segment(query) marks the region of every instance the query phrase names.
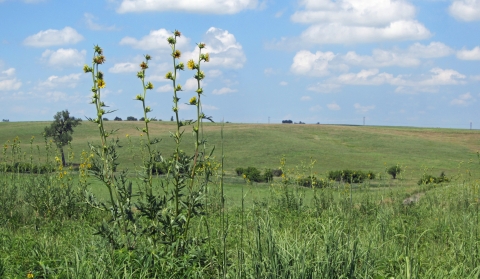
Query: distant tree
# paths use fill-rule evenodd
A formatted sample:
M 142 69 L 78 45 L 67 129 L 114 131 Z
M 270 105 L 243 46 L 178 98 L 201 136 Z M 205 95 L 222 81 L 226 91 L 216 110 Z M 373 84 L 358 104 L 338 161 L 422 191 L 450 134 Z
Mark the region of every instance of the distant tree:
M 294 122 L 291 120 L 282 120 L 282 123 L 285 124 L 291 124 Z
M 136 118 L 132 116 L 128 116 L 126 120 L 129 121 L 137 121 L 137 118 Z
M 174 117 L 172 116 L 170 120 L 170 121 L 174 121 Z
M 398 175 L 401 171 L 401 168 L 397 165 L 398 166 L 393 166 L 388 169 L 387 172 L 387 173 L 391 175 L 393 179 L 396 179 L 397 173 Z
M 146 118 L 142 117 L 138 120 L 141 121 L 145 121 L 145 119 Z
M 68 110 L 57 112 L 58 113 L 54 116 L 54 120 L 51 124 L 50 127 L 46 126 L 44 132 L 46 137 L 52 137 L 55 143 L 61 152 L 62 162 L 63 166 L 66 165 L 63 147 L 68 144 L 68 142 L 72 141 L 73 128 L 80 124 L 80 118 L 70 117 Z
M 109 119 L 105 117 L 104 116 L 103 121 L 109 121 Z
M 117 117 L 114 118 L 114 121 L 122 121 L 122 118 L 121 118 L 117 116 Z

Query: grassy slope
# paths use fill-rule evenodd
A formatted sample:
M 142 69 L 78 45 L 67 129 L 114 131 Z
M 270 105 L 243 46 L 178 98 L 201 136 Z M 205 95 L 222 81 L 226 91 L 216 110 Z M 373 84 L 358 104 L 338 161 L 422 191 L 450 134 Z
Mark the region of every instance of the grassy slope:
M 287 159 L 287 167 L 297 166 L 301 161 L 318 160 L 313 170 L 322 175 L 330 170 L 347 169 L 371 170 L 377 173 L 383 173 L 386 167 L 397 164 L 407 168 L 405 178 L 417 179 L 423 173 L 425 168 L 430 168 L 429 173 L 436 175 L 445 170 L 447 175 L 456 173 L 459 163 L 477 159 L 475 153 L 480 145 L 480 130 L 431 129 L 423 128 L 354 126 L 265 124 L 224 124 L 225 171 L 232 174 L 236 167 L 254 166 L 261 169 L 278 167 L 281 156 L 285 155 Z M 0 123 L 0 144 L 19 136 L 22 142 L 22 152 L 29 152 L 29 141 L 32 135 L 36 137 L 34 144 L 42 146 L 42 130 L 50 122 L 12 122 L 8 123 Z M 126 138 L 126 134 L 130 135 L 134 144 L 138 145 L 141 133 L 134 127 L 141 127 L 142 122 L 115 122 L 111 121 L 107 123 L 107 129 L 119 129 L 117 134 L 125 148 L 120 151 L 121 166 L 133 167 L 133 154 L 128 151 Z M 81 151 L 88 149 L 87 142 L 98 142 L 98 133 L 94 124 L 84 121 L 82 125 L 76 128 L 72 143 L 77 160 Z M 158 146 L 167 156 L 173 151 L 173 140 L 169 138 L 169 131 L 173 131 L 175 127 L 173 122 L 152 122 L 150 127 L 154 136 L 163 139 Z M 209 146 L 220 146 L 220 124 L 205 124 L 205 133 Z M 185 151 L 193 150 L 193 140 L 190 136 L 190 127 L 186 127 L 183 147 Z M 214 153 L 219 157 L 220 149 Z

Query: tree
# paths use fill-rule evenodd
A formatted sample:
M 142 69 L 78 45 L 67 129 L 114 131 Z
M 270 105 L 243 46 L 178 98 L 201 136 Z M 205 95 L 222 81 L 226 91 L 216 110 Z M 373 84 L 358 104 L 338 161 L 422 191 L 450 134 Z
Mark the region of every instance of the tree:
M 70 116 L 68 110 L 57 112 L 58 113 L 54 116 L 54 120 L 51 124 L 50 127 L 46 126 L 44 132 L 46 137 L 52 137 L 54 142 L 61 151 L 62 161 L 63 166 L 66 165 L 64 153 L 63 146 L 67 145 L 72 140 L 73 128 L 81 124 L 81 119 Z
M 398 175 L 401 171 L 401 168 L 397 165 L 398 166 L 393 166 L 388 169 L 387 172 L 387 173 L 391 175 L 393 179 L 396 179 L 397 173 Z
M 114 121 L 122 121 L 122 118 L 121 118 L 117 116 L 117 117 L 114 118 Z

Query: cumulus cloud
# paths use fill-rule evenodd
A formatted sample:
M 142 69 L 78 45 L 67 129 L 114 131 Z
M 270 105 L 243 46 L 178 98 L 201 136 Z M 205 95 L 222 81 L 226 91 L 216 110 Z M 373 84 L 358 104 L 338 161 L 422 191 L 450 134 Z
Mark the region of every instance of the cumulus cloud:
M 461 95 L 457 98 L 453 99 L 450 103 L 451 105 L 460 106 L 467 106 L 473 102 L 476 101 L 470 93 L 466 93 Z
M 65 49 L 61 48 L 55 51 L 47 50 L 42 53 L 42 58 L 49 66 L 58 67 L 79 67 L 83 65 L 85 60 L 86 54 L 86 50 L 79 51 L 76 49 Z
M 183 86 L 183 90 L 186 91 L 193 91 L 197 90 L 198 86 L 198 83 L 196 79 L 194 78 L 188 78 Z M 202 83 L 202 86 L 205 86 L 205 83 Z
M 293 73 L 301 75 L 322 76 L 328 75 L 330 73 L 329 69 L 334 66 L 329 64 L 336 56 L 333 52 L 325 52 L 317 51 L 316 53 L 312 53 L 306 50 L 301 51 L 297 52 L 293 59 L 293 62 L 290 69 Z
M 166 50 L 170 51 L 171 50 L 170 46 L 167 41 L 168 38 L 172 36 L 172 33 L 163 28 L 158 30 L 152 30 L 149 34 L 145 36 L 140 39 L 138 39 L 131 37 L 125 37 L 120 41 L 120 45 L 127 45 L 132 47 L 136 49 L 147 50 Z M 181 37 L 177 38 L 177 48 L 180 49 L 185 48 L 188 44 L 189 40 L 190 39 L 182 35 Z
M 464 49 L 457 52 L 457 58 L 463 60 L 480 60 L 480 47 L 478 46 L 470 50 L 468 50 Z
M 424 86 L 431 86 L 448 85 L 452 85 L 463 84 L 466 77 L 466 76 L 454 70 L 450 69 L 449 69 L 434 68 L 429 71 L 432 73 L 430 77 L 419 82 L 418 84 Z
M 34 35 L 30 36 L 25 39 L 23 43 L 28 46 L 39 47 L 46 47 L 50 46 L 59 45 L 75 44 L 83 40 L 85 38 L 76 31 L 76 30 L 68 26 L 61 30 L 49 29 L 44 31 L 40 31 L 40 32 Z
M 115 25 L 109 26 L 105 26 L 97 23 L 95 22 L 99 19 L 93 15 L 89 13 L 84 13 L 84 20 L 88 28 L 92 30 L 99 31 L 109 31 L 116 30 L 116 29 Z
M 357 112 L 361 113 L 365 113 L 369 111 L 374 109 L 375 107 L 375 105 L 364 106 L 360 105 L 362 104 L 356 103 L 355 102 L 354 107 L 356 111 Z
M 201 1 L 181 0 L 172 1 L 166 0 L 159 0 L 155 1 L 147 0 L 123 0 L 117 10 L 118 13 L 140 12 L 149 12 L 156 11 L 161 12 L 172 11 L 176 11 L 193 13 L 216 14 L 234 14 L 247 9 L 254 9 L 258 7 L 258 0 L 205 0 Z
M 449 5 L 449 10 L 450 14 L 458 20 L 465 21 L 473 21 L 480 20 L 480 0 L 454 0 L 450 6 Z
M 138 65 L 133 63 L 127 62 L 123 63 L 118 63 L 114 64 L 114 66 L 108 69 L 110 70 L 107 70 L 111 73 L 126 73 L 137 72 L 139 69 Z
M 22 83 L 20 81 L 15 78 L 13 79 L 9 79 L 1 80 L 0 78 L 0 91 L 10 91 L 17 90 L 21 87 Z
M 339 105 L 334 102 L 334 103 L 329 104 L 328 103 L 327 108 L 331 110 L 336 111 L 340 110 L 342 108 Z
M 357 85 L 377 85 L 388 84 L 397 85 L 404 84 L 404 82 L 400 76 L 395 77 L 391 74 L 383 72 L 384 73 L 380 73 L 378 69 L 364 69 L 357 73 L 351 73 L 343 74 L 336 78 L 337 82 L 342 84 Z
M 226 87 L 224 87 L 220 89 L 214 89 L 212 93 L 212 94 L 217 95 L 221 95 L 231 93 L 237 92 L 237 90 Z
M 279 45 L 287 43 L 295 45 L 299 43 L 304 44 L 340 44 L 363 43 L 386 41 L 418 40 L 427 38 L 431 36 L 430 31 L 421 23 L 414 19 L 416 12 L 414 6 L 406 1 L 400 0 L 370 0 L 366 1 L 350 0 L 324 0 L 320 1 L 316 0 L 303 0 L 301 4 L 302 9 L 298 10 L 291 17 L 291 21 L 306 24 L 310 26 L 300 35 L 300 39 L 295 39 L 283 41 L 277 44 Z
M 22 85 L 21 81 L 16 78 L 15 76 L 15 72 L 16 72 L 15 68 L 10 68 L 1 72 L 0 73 L 0 91 L 11 91 L 18 90 L 21 86 Z
M 203 65 L 210 67 L 218 66 L 228 68 L 237 69 L 242 68 L 246 61 L 246 57 L 243 51 L 242 45 L 238 42 L 236 40 L 235 36 L 227 30 L 214 27 L 210 27 L 207 31 L 204 37 L 206 47 L 204 51 L 210 53 L 210 62 Z M 190 54 L 195 57 L 198 57 L 198 50 L 196 50 Z
M 36 89 L 53 88 L 75 88 L 80 80 L 82 74 L 78 73 L 80 74 L 73 74 L 62 76 L 56 76 L 54 75 L 49 77 L 44 81 L 40 82 L 36 88 Z

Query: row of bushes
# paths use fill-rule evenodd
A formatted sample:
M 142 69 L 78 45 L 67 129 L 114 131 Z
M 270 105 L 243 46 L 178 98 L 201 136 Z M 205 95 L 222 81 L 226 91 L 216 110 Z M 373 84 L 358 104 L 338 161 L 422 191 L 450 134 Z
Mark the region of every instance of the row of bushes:
M 242 175 L 247 179 L 251 181 L 258 182 L 267 182 L 272 181 L 274 176 L 278 177 L 282 175 L 283 172 L 279 169 L 272 170 L 270 169 L 265 169 L 264 173 L 262 174 L 257 168 L 253 167 L 249 167 L 245 168 L 240 167 L 235 169 L 235 171 L 238 176 L 242 176 Z
M 328 179 L 330 180 L 337 181 L 341 181 L 349 183 L 362 183 L 367 179 L 375 179 L 375 175 L 376 174 L 371 171 L 367 172 L 359 171 L 360 170 L 355 171 L 346 169 L 347 170 L 343 170 L 331 171 L 328 174 Z
M 444 172 L 441 172 L 440 176 L 436 177 L 429 174 L 424 174 L 421 178 L 417 183 L 418 185 L 434 183 L 435 184 L 446 182 L 449 182 L 450 180 L 445 174 Z
M 9 164 L 5 163 L 0 164 L 0 171 L 6 172 L 23 173 L 39 173 L 41 174 L 54 172 L 55 170 L 55 166 L 51 165 L 51 164 L 39 165 L 28 163 L 21 162 L 17 162 L 13 164 Z

